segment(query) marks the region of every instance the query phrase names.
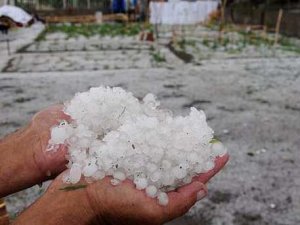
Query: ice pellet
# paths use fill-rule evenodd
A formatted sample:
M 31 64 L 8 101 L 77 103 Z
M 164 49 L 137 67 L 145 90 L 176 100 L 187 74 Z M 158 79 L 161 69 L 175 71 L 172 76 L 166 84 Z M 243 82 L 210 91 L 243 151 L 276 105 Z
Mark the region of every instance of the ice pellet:
M 160 205 L 165 206 L 168 204 L 169 200 L 168 195 L 166 193 L 162 192 L 161 191 L 158 195 L 158 201 Z
M 114 178 L 119 180 L 122 181 L 126 179 L 126 176 L 123 172 L 117 171 L 113 173 L 113 176 Z
M 153 185 L 151 185 L 146 188 L 146 193 L 148 197 L 155 198 L 157 193 L 157 188 Z
M 134 184 L 135 184 L 137 189 L 140 190 L 145 189 L 147 187 L 148 183 L 147 179 L 145 178 L 137 178 L 134 180 Z

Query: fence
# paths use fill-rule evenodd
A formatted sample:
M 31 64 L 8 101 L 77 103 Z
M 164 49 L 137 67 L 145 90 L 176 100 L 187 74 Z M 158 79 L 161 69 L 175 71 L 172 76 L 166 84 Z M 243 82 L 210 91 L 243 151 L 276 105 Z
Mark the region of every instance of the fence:
M 234 23 L 243 24 L 264 25 L 271 30 L 275 30 L 278 14 L 280 9 L 283 9 L 283 15 L 281 25 L 280 32 L 287 35 L 300 37 L 300 2 L 296 1 L 292 3 L 287 4 L 290 1 L 287 1 L 286 4 L 281 4 L 264 5 L 264 7 L 254 7 L 250 4 L 239 4 L 231 5 L 227 8 L 226 13 L 226 17 L 228 21 Z

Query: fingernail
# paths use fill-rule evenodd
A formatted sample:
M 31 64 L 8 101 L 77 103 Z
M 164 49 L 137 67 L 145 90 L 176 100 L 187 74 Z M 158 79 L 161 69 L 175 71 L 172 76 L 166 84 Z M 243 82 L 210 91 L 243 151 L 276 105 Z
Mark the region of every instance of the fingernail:
M 200 190 L 197 194 L 197 201 L 198 201 L 204 198 L 207 194 L 204 190 Z

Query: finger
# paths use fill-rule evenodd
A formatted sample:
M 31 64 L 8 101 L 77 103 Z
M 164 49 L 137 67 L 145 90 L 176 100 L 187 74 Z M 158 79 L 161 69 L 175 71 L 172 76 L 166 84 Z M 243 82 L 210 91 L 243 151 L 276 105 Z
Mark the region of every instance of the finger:
M 39 128 L 41 125 L 46 126 L 53 126 L 57 124 L 62 120 L 71 121 L 71 117 L 68 115 L 64 113 L 63 108 L 64 110 L 64 105 L 60 104 L 56 104 L 58 105 L 53 105 L 41 111 L 34 115 L 32 119 L 32 123 L 38 125 Z
M 169 203 L 166 209 L 168 217 L 166 221 L 168 221 L 178 217 L 186 213 L 195 203 L 198 199 L 198 201 L 204 198 L 207 194 L 207 189 L 204 184 L 206 183 L 225 166 L 229 158 L 228 154 L 224 155 L 224 156 L 216 158 L 215 163 L 215 167 L 211 170 L 206 173 L 201 174 L 198 176 L 193 178 L 193 182 L 178 189 L 177 188 L 177 192 L 168 192 L 169 199 Z
M 211 170 L 205 173 L 201 174 L 200 175 L 193 178 L 193 181 L 198 181 L 205 184 L 206 183 L 215 175 L 225 166 L 229 159 L 229 155 L 227 154 L 221 157 L 217 157 L 215 161 L 215 167 Z
M 205 185 L 200 182 L 196 181 L 192 182 L 192 183 L 179 188 L 177 191 L 171 192 L 168 193 L 169 201 L 168 205 L 165 207 L 166 213 L 166 221 L 168 221 L 183 215 L 184 214 L 199 200 L 205 197 L 207 193 L 207 189 L 206 189 Z

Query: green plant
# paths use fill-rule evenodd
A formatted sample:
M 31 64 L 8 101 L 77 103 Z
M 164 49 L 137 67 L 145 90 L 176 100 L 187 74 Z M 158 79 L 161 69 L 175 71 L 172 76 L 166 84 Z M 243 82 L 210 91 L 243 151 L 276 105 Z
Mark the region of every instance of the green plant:
M 166 62 L 166 60 L 165 56 L 160 53 L 161 52 L 155 51 L 157 52 L 152 52 L 151 54 L 154 61 L 159 63 L 164 62 Z

